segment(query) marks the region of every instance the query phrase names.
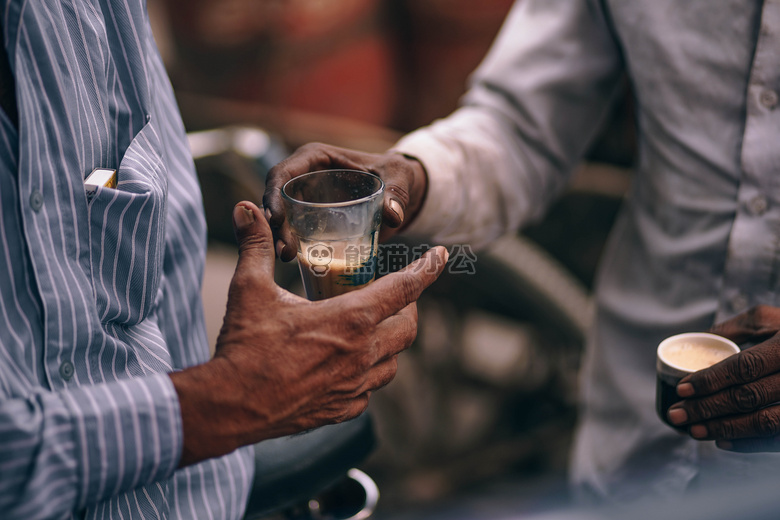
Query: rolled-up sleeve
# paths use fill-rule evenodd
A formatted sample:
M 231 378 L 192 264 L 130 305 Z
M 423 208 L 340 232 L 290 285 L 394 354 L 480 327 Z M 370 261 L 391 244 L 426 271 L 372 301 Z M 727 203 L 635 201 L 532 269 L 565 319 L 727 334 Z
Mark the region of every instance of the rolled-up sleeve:
M 182 448 L 182 433 L 178 400 L 174 387 L 166 373 L 152 376 L 82 387 L 67 391 L 36 393 L 26 399 L 10 399 L 0 402 L 0 510 L 5 518 L 39 518 L 62 517 L 124 491 L 170 477 L 177 467 Z
M 618 89 L 623 69 L 621 54 L 599 3 L 586 0 L 521 0 L 513 8 L 489 54 L 472 77 L 470 89 L 464 97 L 460 108 L 450 116 L 403 138 L 393 149 L 421 160 L 429 176 L 429 192 L 424 206 L 408 229 L 409 234 L 425 237 L 444 244 L 469 243 L 479 248 L 502 234 L 540 217 L 553 198 L 561 192 L 574 168 L 598 129 Z

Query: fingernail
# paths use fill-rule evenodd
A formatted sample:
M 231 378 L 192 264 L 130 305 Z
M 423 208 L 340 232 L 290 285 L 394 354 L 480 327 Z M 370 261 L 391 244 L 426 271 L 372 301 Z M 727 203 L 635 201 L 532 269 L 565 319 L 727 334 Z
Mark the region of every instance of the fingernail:
M 678 385 L 676 389 L 678 396 L 685 398 L 693 396 L 695 392 L 692 383 L 683 383 Z
M 667 414 L 669 421 L 676 425 L 682 424 L 682 423 L 686 422 L 688 418 L 686 410 L 682 408 L 675 408 L 669 410 Z
M 284 242 L 281 240 L 277 240 L 276 245 L 276 254 L 278 258 L 281 258 L 282 253 L 285 246 Z
M 270 222 L 271 218 L 272 218 L 272 214 L 269 208 L 264 208 L 264 213 L 266 220 Z
M 716 446 L 721 449 L 727 450 L 731 450 L 733 447 L 733 443 L 729 441 L 722 440 L 718 440 L 717 442 L 716 440 Z
M 404 220 L 404 212 L 399 202 L 395 199 L 391 199 L 389 203 L 390 208 L 398 217 L 402 224 Z
M 442 248 L 444 249 L 444 261 L 446 264 L 449 258 L 450 254 L 450 253 L 446 248 Z
M 236 225 L 239 229 L 243 229 L 249 226 L 254 223 L 254 213 L 248 208 L 239 204 L 234 211 L 234 220 Z
M 690 428 L 690 432 L 691 436 L 698 439 L 702 439 L 707 437 L 708 433 L 706 427 L 702 425 L 695 425 Z

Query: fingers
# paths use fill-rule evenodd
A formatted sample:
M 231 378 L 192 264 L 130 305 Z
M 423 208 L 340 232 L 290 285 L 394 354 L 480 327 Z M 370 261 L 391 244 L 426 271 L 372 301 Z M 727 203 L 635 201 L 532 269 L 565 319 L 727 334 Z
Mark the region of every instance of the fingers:
M 234 207 L 233 217 L 234 229 L 239 249 L 239 257 L 237 272 L 241 269 L 249 269 L 254 273 L 258 271 L 273 281 L 275 254 L 271 229 L 257 206 L 251 202 L 243 201 Z
M 735 342 L 740 343 L 753 339 L 770 336 L 780 331 L 780 308 L 773 307 L 765 305 L 758 305 L 748 311 L 715 326 L 711 330 L 711 332 L 728 338 Z
M 275 166 L 267 173 L 265 193 L 263 195 L 263 204 L 266 210 L 265 216 L 273 231 L 276 253 L 282 261 L 288 262 L 297 256 L 297 246 L 294 236 L 287 223 L 282 195 L 282 189 L 287 181 L 305 173 L 332 168 L 343 168 L 355 170 L 367 170 L 365 163 L 369 155 L 354 151 L 318 143 L 310 143 L 297 149 L 292 155 Z
M 336 297 L 341 298 L 348 307 L 368 312 L 368 318 L 373 322 L 377 323 L 395 314 L 411 303 L 416 301 L 424 290 L 436 280 L 445 267 L 449 254 L 444 247 L 438 246 L 429 250 L 419 259 L 397 272 L 388 275 L 372 283 L 364 289 Z
M 284 222 L 285 214 L 281 194 L 281 190 L 285 183 L 297 176 L 312 171 L 329 166 L 329 156 L 324 150 L 324 145 L 310 144 L 299 148 L 293 154 L 270 169 L 266 179 L 266 187 L 263 199 L 263 205 L 269 211 L 266 215 L 271 226 L 275 228 L 281 227 Z
M 265 217 L 270 225 L 273 232 L 276 253 L 281 260 L 289 261 L 296 257 L 298 246 L 287 222 L 282 195 L 282 188 L 291 179 L 302 174 L 333 166 L 333 159 L 329 151 L 330 147 L 315 143 L 311 143 L 300 148 L 288 158 L 280 162 L 269 171 L 266 180 L 266 187 L 263 199 L 265 210 Z
M 397 372 L 398 365 L 397 360 L 397 356 L 392 357 L 387 359 L 373 368 L 370 373 L 363 388 L 365 393 L 363 395 L 379 389 L 385 386 L 391 382 Z
M 417 327 L 418 319 L 416 301 L 405 307 L 396 314 L 389 317 L 384 320 L 377 325 L 374 336 L 376 347 L 376 352 L 377 362 L 381 362 L 396 356 L 401 352 L 411 346 L 417 334 Z
M 416 159 L 397 153 L 384 154 L 382 161 L 377 165 L 376 169 L 385 182 L 385 192 L 383 212 L 383 225 L 379 240 L 385 241 L 395 233 L 397 229 L 410 221 L 419 212 L 427 190 L 427 175 L 421 163 Z
M 670 421 L 677 425 L 696 423 L 716 418 L 750 413 L 780 401 L 780 374 L 773 375 L 745 385 L 735 386 L 706 397 L 695 399 L 688 399 L 676 404 L 670 408 Z
M 377 167 L 385 184 L 385 189 L 383 213 L 383 224 L 391 228 L 398 228 L 404 223 L 408 206 L 410 201 L 410 195 L 414 189 L 414 174 L 410 160 L 399 154 L 389 154 Z
M 275 241 L 275 250 L 278 257 L 284 262 L 288 262 L 296 258 L 298 247 L 297 239 L 293 233 L 289 225 L 285 222 L 280 228 L 272 229 Z
M 285 220 L 285 212 L 282 194 L 283 185 L 294 177 L 313 171 L 332 168 L 341 168 L 367 171 L 375 174 L 382 178 L 385 184 L 385 194 L 383 204 L 383 225 L 380 234 L 382 240 L 386 240 L 419 211 L 427 189 L 427 175 L 421 163 L 415 159 L 396 153 L 372 154 L 316 143 L 311 143 L 301 147 L 289 157 L 272 168 L 267 177 L 263 203 L 266 210 L 266 216 L 274 233 L 277 253 L 285 262 L 295 257 L 295 249 L 291 234 Z
M 760 438 L 769 438 L 780 436 L 780 406 L 772 406 L 747 414 L 734 416 L 693 425 L 689 429 L 691 436 L 699 440 L 730 440 Z
M 272 228 L 281 228 L 284 222 L 285 214 L 281 194 L 281 189 L 289 180 L 302 174 L 322 169 L 341 168 L 362 170 L 367 168 L 361 162 L 360 157 L 367 154 L 318 143 L 310 143 L 297 149 L 293 154 L 270 169 L 266 181 L 266 188 L 263 199 L 264 207 L 269 210 L 267 217 Z
M 780 338 L 776 336 L 767 341 L 734 355 L 709 368 L 702 370 L 683 378 L 677 388 L 678 395 L 685 398 L 705 396 L 733 386 L 746 384 L 780 371 Z

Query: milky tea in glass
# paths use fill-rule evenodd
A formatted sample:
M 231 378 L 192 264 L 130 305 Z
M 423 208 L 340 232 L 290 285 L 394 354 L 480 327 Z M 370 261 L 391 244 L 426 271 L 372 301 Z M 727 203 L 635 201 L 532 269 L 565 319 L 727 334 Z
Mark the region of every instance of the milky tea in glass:
M 682 400 L 677 394 L 676 387 L 680 380 L 687 375 L 711 366 L 740 351 L 739 347 L 730 340 L 713 334 L 703 333 L 684 333 L 667 338 L 658 345 L 656 365 L 657 371 L 656 400 L 656 410 L 659 417 L 667 424 L 673 428 L 680 429 L 669 422 L 667 416 L 668 409 L 674 404 Z
M 363 287 L 372 281 L 376 275 L 378 235 L 381 224 L 384 184 L 379 177 L 367 172 L 352 170 L 325 170 L 304 174 L 289 181 L 282 187 L 282 196 L 289 225 L 298 242 L 298 262 L 306 295 L 309 300 L 322 300 Z

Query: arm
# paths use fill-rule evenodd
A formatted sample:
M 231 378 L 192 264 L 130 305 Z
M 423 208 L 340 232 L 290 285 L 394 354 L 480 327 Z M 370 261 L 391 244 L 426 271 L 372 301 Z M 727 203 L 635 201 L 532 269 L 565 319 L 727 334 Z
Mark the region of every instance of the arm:
M 281 289 L 273 280 L 275 254 L 271 230 L 257 207 L 244 201 L 235 208 L 234 216 L 240 256 L 230 288 L 226 314 L 213 361 L 171 375 L 181 406 L 184 437 L 184 447 L 180 466 L 228 453 L 240 446 L 353 418 L 365 410 L 372 392 L 388 383 L 396 372 L 398 354 L 410 345 L 416 334 L 417 316 L 415 302 L 423 290 L 438 277 L 446 264 L 447 254 L 443 248 L 435 248 L 400 272 L 383 277 L 363 289 L 326 300 L 311 302 Z
M 488 55 L 474 74 L 462 107 L 449 117 L 403 138 L 394 148 L 419 159 L 427 170 L 429 183 L 426 204 L 408 231 L 414 235 L 432 236 L 436 243 L 470 243 L 476 247 L 541 216 L 551 200 L 562 191 L 569 177 L 600 125 L 615 94 L 622 72 L 622 60 L 599 2 L 577 1 L 524 0 L 515 5 Z
M 446 263 L 446 251 L 435 249 L 404 271 L 381 279 L 366 289 L 321 302 L 310 302 L 282 290 L 272 282 L 274 255 L 270 230 L 256 207 L 248 203 L 236 208 L 240 258 L 231 287 L 227 312 L 214 360 L 178 372 L 93 385 L 60 392 L 37 392 L 24 399 L 0 399 L 0 508 L 5 518 L 59 517 L 137 487 L 170 477 L 176 468 L 231 452 L 240 446 L 353 418 L 366 408 L 371 392 L 389 382 L 396 372 L 396 356 L 410 345 L 416 333 L 416 298 L 437 277 Z
M 515 5 L 490 52 L 473 76 L 471 88 L 463 99 L 463 106 L 449 117 L 404 137 L 388 154 L 367 154 L 320 145 L 308 145 L 270 171 L 264 202 L 277 238 L 289 245 L 279 190 L 286 180 L 316 168 L 344 167 L 365 169 L 380 174 L 388 184 L 384 216 L 391 229 L 400 226 L 400 220 L 389 211 L 389 200 L 394 197 L 402 207 L 403 220 L 410 234 L 430 237 L 434 242 L 447 244 L 468 242 L 477 247 L 540 216 L 552 198 L 559 194 L 600 124 L 616 92 L 623 70 L 620 52 L 598 0 L 586 1 L 550 0 L 523 0 Z M 292 258 L 293 247 L 277 245 L 283 259 Z
M 0 509 L 5 519 L 60 517 L 141 485 L 166 478 L 175 470 L 182 447 L 177 396 L 168 376 L 160 375 L 83 387 L 61 392 L 36 392 L 25 399 L 13 398 L 0 401 Z

